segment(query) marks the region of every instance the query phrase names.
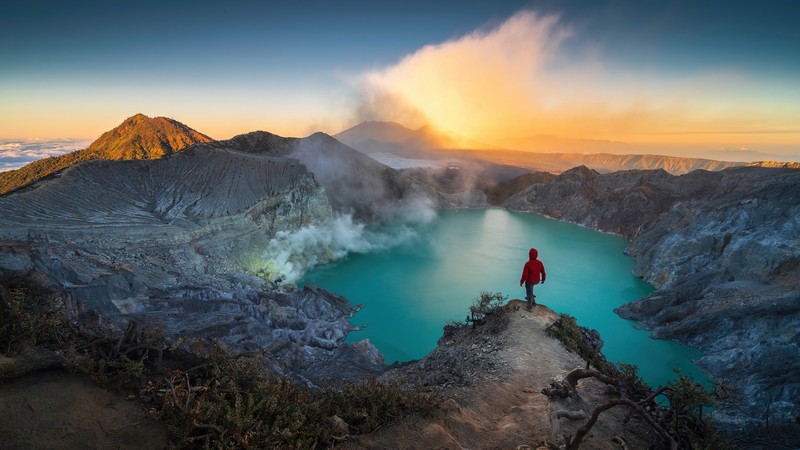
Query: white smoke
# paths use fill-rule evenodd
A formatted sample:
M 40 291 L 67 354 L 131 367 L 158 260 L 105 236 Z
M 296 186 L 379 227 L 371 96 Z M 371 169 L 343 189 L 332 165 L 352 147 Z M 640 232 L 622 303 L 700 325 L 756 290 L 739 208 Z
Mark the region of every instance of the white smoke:
M 262 256 L 264 266 L 262 276 L 281 283 L 294 284 L 312 267 L 341 259 L 351 253 L 365 253 L 388 249 L 410 241 L 418 235 L 410 223 L 398 224 L 378 230 L 374 230 L 361 223 L 354 221 L 351 214 L 335 216 L 329 223 L 307 226 L 292 232 L 281 231 L 271 240 Z M 431 217 L 414 217 L 431 221 Z
M 316 134 L 297 142 L 292 155 L 305 165 L 326 192 L 334 211 L 333 217 L 327 221 L 307 226 L 291 232 L 283 231 L 276 233 L 256 264 L 256 272 L 264 278 L 288 284 L 296 284 L 310 268 L 341 259 L 351 253 L 365 253 L 383 250 L 405 243 L 416 237 L 419 227 L 432 221 L 436 216 L 433 200 L 417 187 L 387 167 L 349 148 L 327 135 Z M 374 224 L 368 227 L 362 220 Z

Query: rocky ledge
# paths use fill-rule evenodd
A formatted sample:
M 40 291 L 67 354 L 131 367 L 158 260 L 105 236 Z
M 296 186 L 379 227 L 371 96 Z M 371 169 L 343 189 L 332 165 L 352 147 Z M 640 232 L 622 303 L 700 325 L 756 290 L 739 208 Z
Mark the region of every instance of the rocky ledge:
M 574 435 L 577 429 L 584 424 L 595 408 L 616 397 L 614 392 L 595 379 L 586 379 L 580 382 L 580 395 L 573 399 L 551 399 L 541 391 L 552 383 L 562 380 L 574 369 L 585 367 L 585 361 L 578 355 L 567 350 L 561 342 L 545 333 L 548 327 L 558 320 L 559 315 L 542 304 L 527 312 L 522 300 L 512 300 L 486 324 L 478 326 L 446 327 L 436 349 L 420 360 L 391 366 L 381 378 L 385 380 L 395 380 L 434 392 L 442 401 L 439 408 L 429 417 L 411 417 L 368 435 L 355 437 L 344 448 L 490 448 L 527 449 L 540 448 L 544 442 L 564 446 L 564 436 Z M 620 443 L 631 448 L 646 448 L 658 440 L 645 421 L 635 415 L 626 420 L 626 412 L 621 409 L 604 413 L 581 448 L 598 449 L 620 448 Z
M 765 422 L 794 424 L 800 415 L 800 242 L 800 171 L 783 168 L 742 167 L 716 172 L 697 171 L 675 177 L 663 171 L 625 171 L 603 175 L 582 166 L 564 173 L 551 182 L 534 184 L 505 202 L 506 208 L 534 212 L 623 236 L 632 241 L 627 251 L 637 262 L 634 271 L 659 289 L 648 297 L 623 306 L 616 311 L 624 317 L 637 320 L 652 330 L 655 337 L 673 339 L 701 349 L 705 355 L 698 363 L 717 380 L 725 383 L 732 394 L 731 401 L 717 409 L 716 416 L 722 423 L 739 430 Z

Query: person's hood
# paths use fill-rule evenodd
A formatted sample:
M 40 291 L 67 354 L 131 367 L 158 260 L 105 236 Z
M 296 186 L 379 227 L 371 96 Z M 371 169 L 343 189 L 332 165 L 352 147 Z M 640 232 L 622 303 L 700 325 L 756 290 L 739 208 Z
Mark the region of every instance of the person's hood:
M 529 256 L 530 260 L 534 260 L 538 258 L 538 252 L 535 248 L 531 248 L 529 251 Z

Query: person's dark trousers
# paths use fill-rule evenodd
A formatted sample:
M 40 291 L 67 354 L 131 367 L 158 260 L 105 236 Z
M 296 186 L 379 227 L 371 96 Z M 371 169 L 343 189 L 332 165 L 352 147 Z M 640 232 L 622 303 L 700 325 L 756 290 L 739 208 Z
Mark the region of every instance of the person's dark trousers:
M 527 308 L 531 308 L 536 305 L 535 299 L 535 295 L 533 293 L 533 288 L 534 284 L 526 282 L 525 281 L 526 296 L 527 304 Z

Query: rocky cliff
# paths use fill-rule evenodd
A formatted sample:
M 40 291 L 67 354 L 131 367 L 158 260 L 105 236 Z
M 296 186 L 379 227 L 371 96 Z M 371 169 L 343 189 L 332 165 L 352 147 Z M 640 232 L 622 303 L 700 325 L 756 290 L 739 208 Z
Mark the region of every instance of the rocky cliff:
M 538 213 L 620 235 L 632 240 L 627 252 L 636 260 L 635 272 L 659 288 L 650 297 L 619 307 L 618 314 L 644 323 L 656 337 L 671 338 L 701 349 L 705 355 L 698 363 L 716 379 L 728 383 L 733 394 L 730 402 L 717 410 L 717 417 L 730 426 L 749 426 L 763 421 L 767 413 L 772 421 L 794 422 L 800 411 L 800 240 L 800 170 L 751 167 L 735 168 L 717 172 L 696 171 L 677 177 L 662 171 L 626 171 L 603 175 L 582 166 L 564 173 L 551 182 L 534 184 L 505 202 L 507 208 Z
M 50 282 L 67 288 L 78 304 L 120 324 L 131 318 L 160 326 L 174 340 L 198 336 L 219 341 L 234 351 L 267 351 L 274 357 L 266 360 L 277 373 L 290 374 L 313 383 L 324 377 L 347 378 L 382 369 L 382 356 L 367 341 L 348 345 L 343 340 L 352 327 L 346 319 L 356 311 L 346 300 L 311 286 L 301 290 L 278 286 L 256 275 L 272 239 L 280 233 L 289 234 L 308 227 L 327 227 L 337 214 L 353 213 L 366 218 L 381 218 L 426 201 L 425 188 L 321 133 L 305 139 L 284 138 L 258 131 L 226 141 L 198 145 L 160 159 L 123 161 L 94 160 L 74 165 L 57 178 L 42 183 L 39 187 L 0 198 L 0 269 L 43 272 Z

